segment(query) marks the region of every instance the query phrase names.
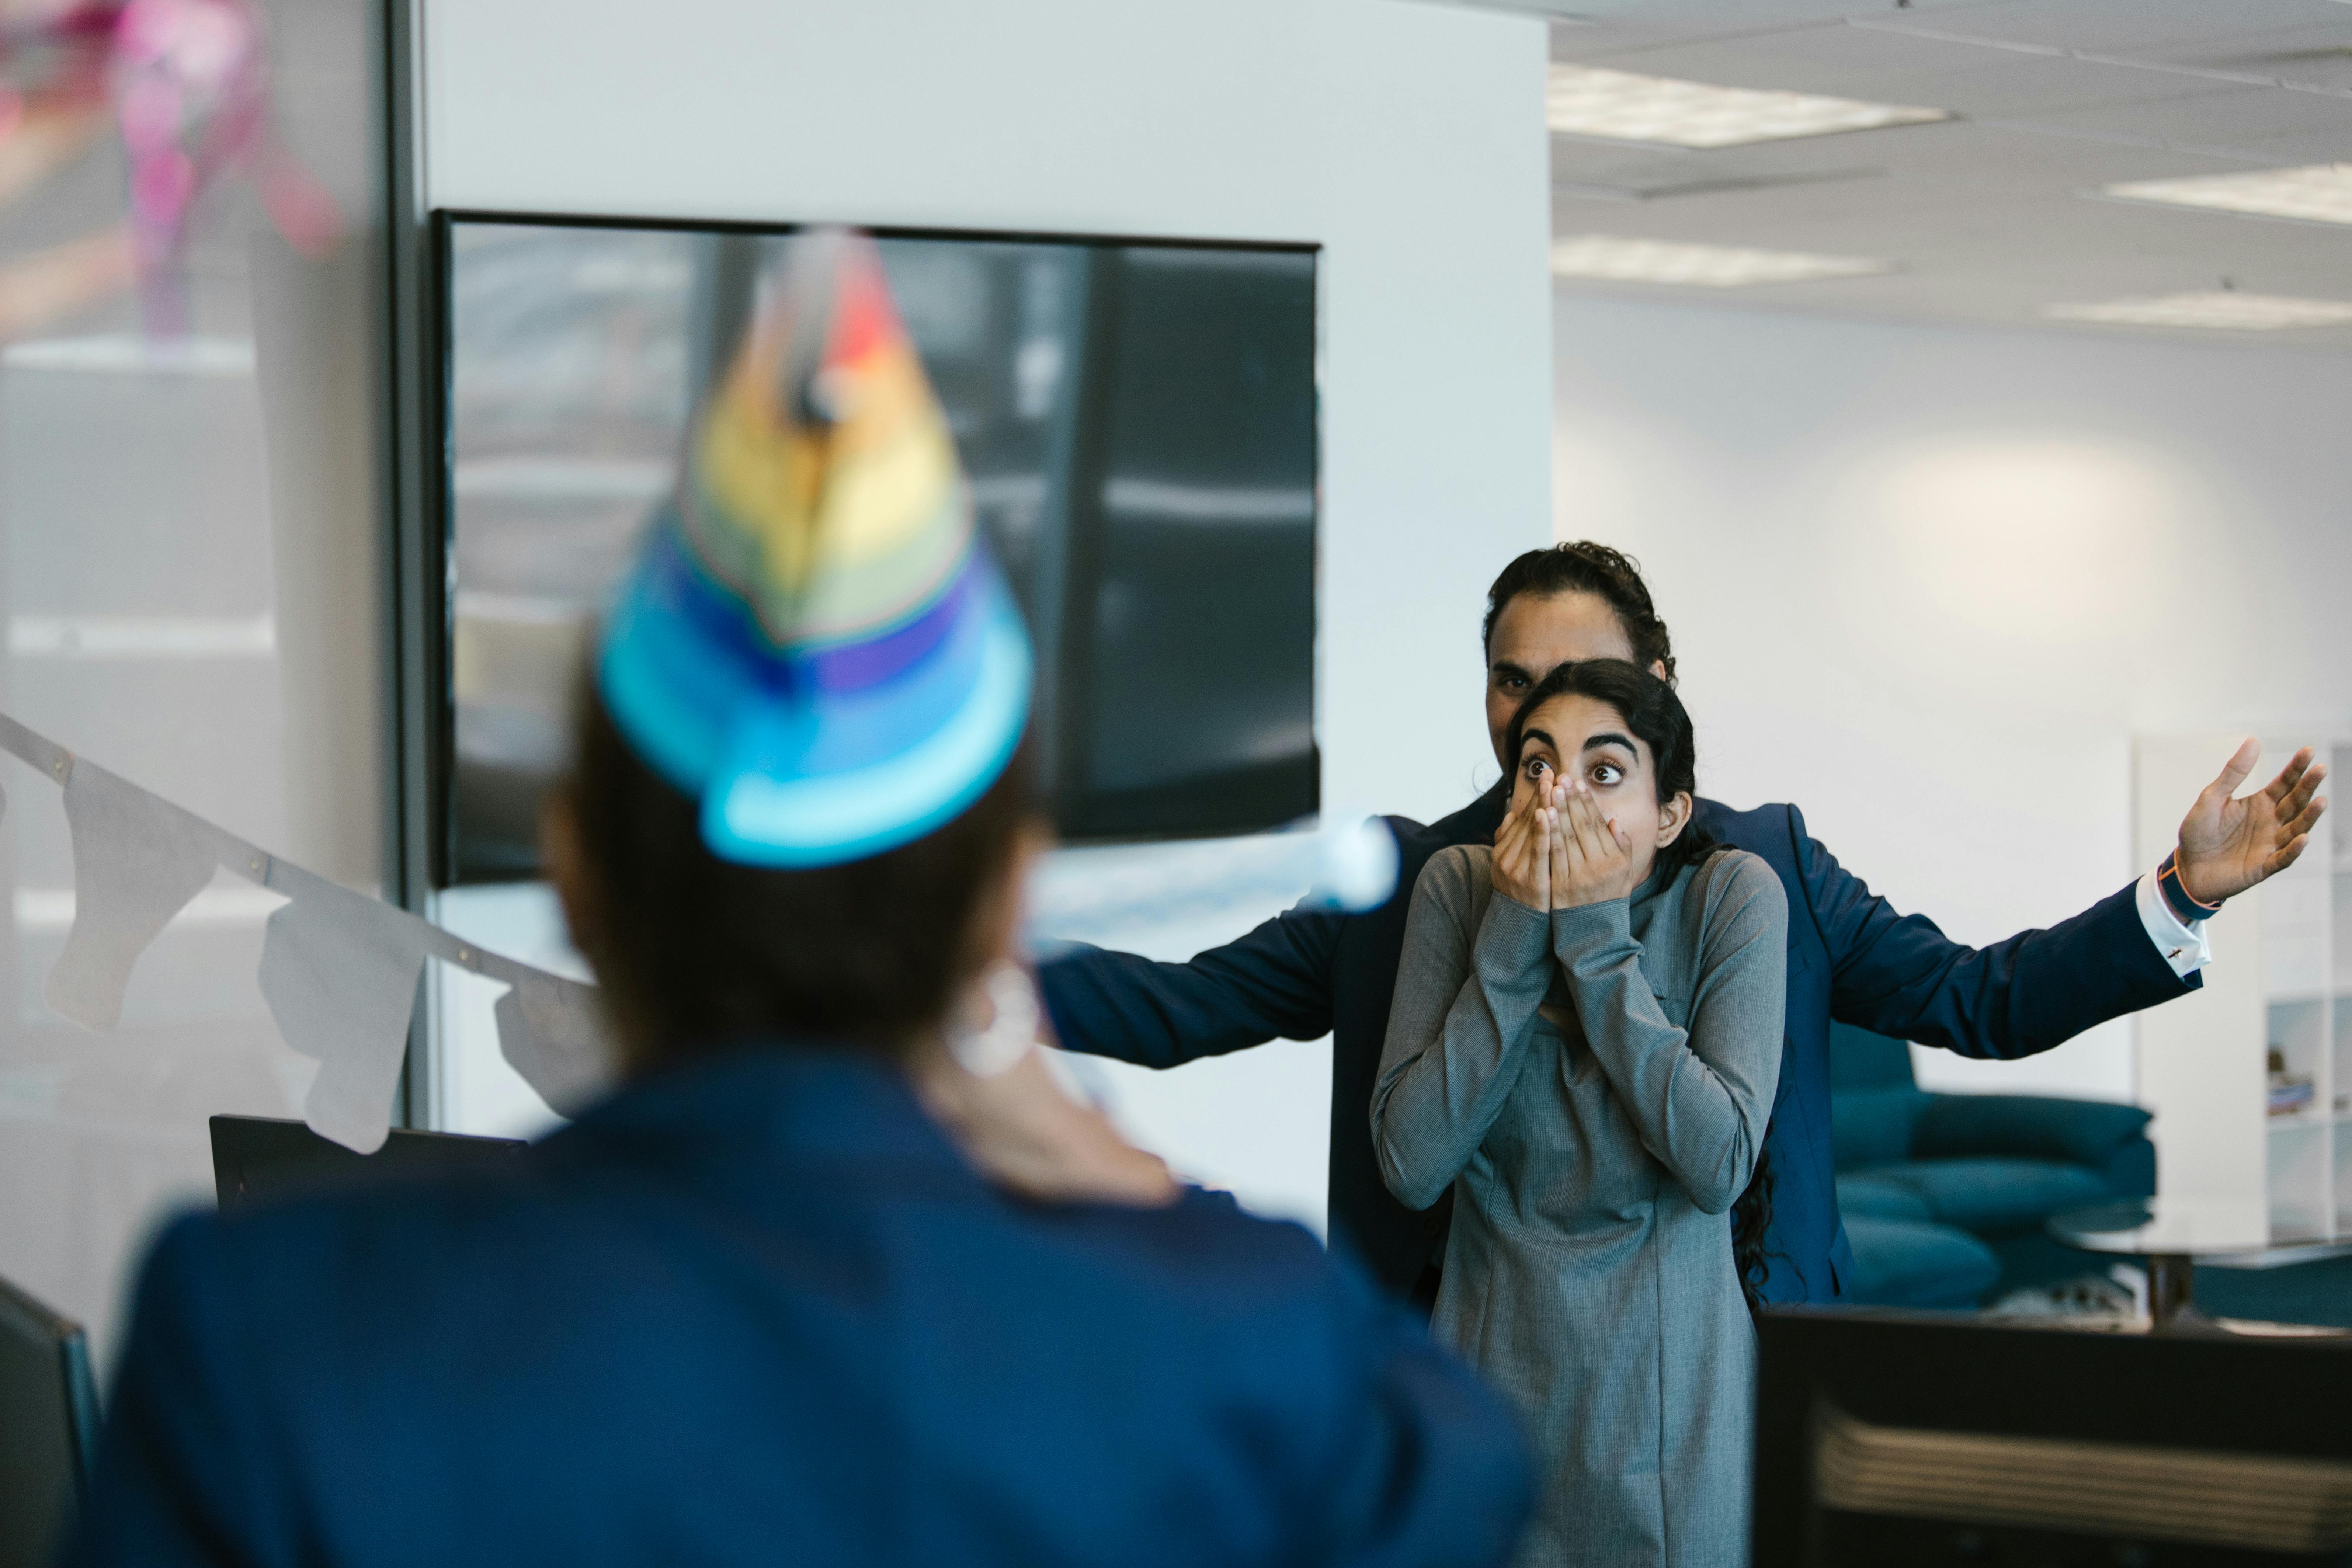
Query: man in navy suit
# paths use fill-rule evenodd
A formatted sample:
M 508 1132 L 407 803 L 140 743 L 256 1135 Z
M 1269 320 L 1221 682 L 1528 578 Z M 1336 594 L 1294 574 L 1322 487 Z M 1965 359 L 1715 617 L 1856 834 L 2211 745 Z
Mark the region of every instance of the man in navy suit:
M 1743 812 L 1702 799 L 1694 822 L 1726 844 L 1763 857 L 1782 879 L 1790 914 L 1784 1056 L 1767 1149 L 1774 1179 L 1762 1295 L 1774 1303 L 1832 1300 L 1843 1294 L 1854 1266 L 1836 1206 L 1831 1140 L 1828 1040 L 1832 1020 L 1979 1058 L 2014 1058 L 2048 1049 L 2097 1023 L 2187 994 L 2207 957 L 2203 922 L 2223 901 L 2292 864 L 2326 803 L 2314 795 L 2326 772 L 2301 752 L 2269 786 L 2240 802 L 2231 798 L 2259 754 L 2250 741 L 2189 812 L 2175 852 L 2133 884 L 2060 924 L 1977 950 L 1950 941 L 1926 917 L 1900 915 L 1809 835 L 1796 806 L 1778 804 Z M 1633 563 L 1607 546 L 1585 541 L 1528 552 L 1508 565 L 1489 591 L 1485 708 L 1505 784 L 1433 826 L 1391 817 L 1402 850 L 1398 891 L 1385 907 L 1357 917 L 1295 909 L 1181 965 L 1081 946 L 1040 968 L 1040 982 L 1061 1041 L 1066 1047 L 1161 1068 L 1280 1038 L 1334 1037 L 1328 1199 L 1331 1231 L 1349 1240 L 1393 1292 L 1432 1299 L 1449 1205 L 1408 1211 L 1384 1187 L 1367 1122 L 1414 879 L 1429 857 L 1448 845 L 1492 842 L 1507 802 L 1501 742 L 1522 695 L 1559 662 L 1595 658 L 1626 658 L 1674 680 L 1672 644 Z

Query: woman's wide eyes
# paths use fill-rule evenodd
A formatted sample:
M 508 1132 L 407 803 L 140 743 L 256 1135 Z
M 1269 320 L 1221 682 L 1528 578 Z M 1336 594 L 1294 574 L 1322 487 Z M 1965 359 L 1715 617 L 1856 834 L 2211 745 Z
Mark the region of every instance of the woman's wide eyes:
M 1624 775 L 1622 768 L 1613 762 L 1601 761 L 1593 763 L 1589 771 L 1590 780 L 1597 786 L 1610 786 L 1621 782 Z M 1529 780 L 1538 780 L 1552 771 L 1549 762 L 1540 757 L 1529 757 L 1523 763 L 1523 772 Z

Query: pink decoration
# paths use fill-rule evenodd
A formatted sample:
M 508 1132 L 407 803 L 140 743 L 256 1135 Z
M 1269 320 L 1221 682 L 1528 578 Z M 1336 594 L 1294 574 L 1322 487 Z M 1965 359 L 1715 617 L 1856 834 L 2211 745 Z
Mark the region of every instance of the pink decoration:
M 0 336 L 62 309 L 78 309 L 121 287 L 124 252 L 142 291 L 150 331 L 175 335 L 188 327 L 180 270 L 195 207 L 225 173 L 252 179 L 276 227 L 303 255 L 324 256 L 340 244 L 347 224 L 334 199 L 270 133 L 268 21 L 254 0 L 0 0 L 0 146 L 25 136 L 37 180 L 72 159 L 109 110 L 130 159 L 126 216 L 118 235 L 92 235 L 0 271 L 0 296 L 27 295 L 14 307 L 0 298 Z M 40 277 L 16 278 L 29 267 Z
M 252 0 L 128 0 L 114 25 L 110 74 L 117 121 L 131 164 L 131 220 L 134 253 L 148 300 L 151 329 L 183 330 L 184 311 L 171 276 L 185 247 L 193 205 L 222 174 L 236 170 L 255 180 L 274 222 L 289 241 L 306 255 L 324 255 L 341 238 L 344 219 L 333 201 L 269 134 L 266 18 Z

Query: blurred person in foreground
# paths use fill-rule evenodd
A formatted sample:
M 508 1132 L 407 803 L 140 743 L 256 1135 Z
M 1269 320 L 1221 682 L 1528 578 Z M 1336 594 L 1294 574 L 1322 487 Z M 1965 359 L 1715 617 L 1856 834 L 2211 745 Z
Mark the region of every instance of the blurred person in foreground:
M 1304 1229 L 1245 1218 L 1227 1199 L 1182 1187 L 1055 1089 L 1034 1052 L 1035 1005 L 1013 956 L 1024 863 L 1041 838 L 1024 745 L 1033 671 L 1026 636 L 973 531 L 947 432 L 864 240 L 804 236 L 690 440 L 683 478 L 603 632 L 572 776 L 548 814 L 546 850 L 577 942 L 597 970 L 625 1058 L 625 1086 L 506 1171 L 436 1178 L 180 1220 L 161 1240 L 144 1273 L 89 1510 L 69 1560 L 79 1564 L 667 1563 L 1496 1563 L 1507 1558 L 1531 1501 L 1524 1443 L 1505 1407 Z

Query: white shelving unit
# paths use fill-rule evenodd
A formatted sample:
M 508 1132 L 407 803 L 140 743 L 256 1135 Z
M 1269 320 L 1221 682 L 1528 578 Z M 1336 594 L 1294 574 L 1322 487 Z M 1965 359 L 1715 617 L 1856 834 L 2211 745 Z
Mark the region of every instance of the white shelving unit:
M 2275 1241 L 2352 1237 L 2352 835 L 2331 811 L 2295 868 L 2229 904 L 2210 930 L 2215 954 L 2200 994 L 2139 1015 L 2136 1022 L 2139 1098 L 2155 1113 L 2160 1188 L 2169 1196 L 2264 1202 Z M 2152 864 L 2173 841 L 2181 812 L 2230 753 L 2237 736 L 2142 738 L 2135 754 L 2136 837 L 2142 859 Z M 2265 753 L 2247 788 L 2265 784 L 2300 745 L 2313 744 L 2330 765 L 2329 796 L 2352 767 L 2352 739 L 2266 737 Z M 2289 1114 L 2269 1113 L 2269 1071 L 2274 1051 L 2289 1078 L 2311 1084 L 2310 1102 Z

